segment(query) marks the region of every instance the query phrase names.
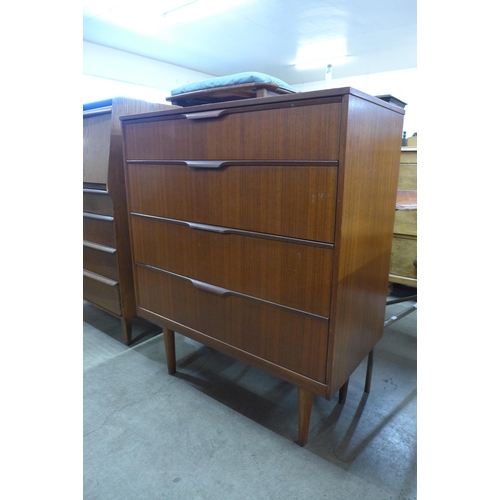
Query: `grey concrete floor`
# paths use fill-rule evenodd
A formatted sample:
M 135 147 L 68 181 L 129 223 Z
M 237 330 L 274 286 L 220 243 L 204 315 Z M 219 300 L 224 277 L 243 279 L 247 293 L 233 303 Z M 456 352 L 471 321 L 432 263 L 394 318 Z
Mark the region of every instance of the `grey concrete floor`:
M 363 393 L 366 361 L 351 376 L 346 404 L 338 404 L 336 395 L 330 402 L 317 396 L 314 400 L 308 444 L 303 448 L 297 446 L 297 391 L 294 386 L 177 334 L 176 339 L 178 373 L 172 376 L 167 373 L 162 336 L 157 329 L 139 322 L 134 324 L 133 336 L 136 340 L 130 348 L 123 344 L 119 320 L 84 302 L 83 346 L 84 362 L 84 499 L 215 499 L 340 499 L 416 499 L 417 473 L 416 409 L 417 405 L 417 311 L 385 328 L 383 339 L 375 347 L 371 393 Z M 386 318 L 409 307 L 410 302 L 387 306 Z

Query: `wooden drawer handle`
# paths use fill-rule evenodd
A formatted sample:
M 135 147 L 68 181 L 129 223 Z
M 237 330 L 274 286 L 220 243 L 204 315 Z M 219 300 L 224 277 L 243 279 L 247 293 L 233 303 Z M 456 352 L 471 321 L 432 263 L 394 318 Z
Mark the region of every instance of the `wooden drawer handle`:
M 92 272 L 83 269 L 83 277 L 89 278 L 90 279 L 112 287 L 116 287 L 120 284 L 117 281 L 110 279 Z
M 205 161 L 199 160 L 201 161 L 185 161 L 184 163 L 188 166 L 192 168 L 217 169 L 221 167 L 227 162 L 222 161 L 214 160 Z
M 99 244 L 89 241 L 83 240 L 83 246 L 85 247 L 94 249 L 105 253 L 112 254 L 116 254 L 116 250 L 115 248 Z
M 112 110 L 112 106 L 106 106 L 108 107 L 94 108 L 96 109 L 84 110 L 83 112 L 83 116 L 85 117 L 94 116 L 107 113 L 111 114 Z
M 231 230 L 230 229 L 218 226 L 215 226 L 198 223 L 187 222 L 187 225 L 192 229 L 202 230 L 222 234 L 226 234 L 231 232 Z
M 109 195 L 109 192 L 105 190 L 101 189 L 95 189 L 87 188 L 83 188 L 83 193 L 89 194 L 104 195 Z
M 188 279 L 193 285 L 196 288 L 203 291 L 214 294 L 218 296 L 226 296 L 231 294 L 231 291 L 227 289 L 206 283 L 198 281 L 193 279 Z
M 201 112 L 189 113 L 184 114 L 184 117 L 190 120 L 208 119 L 213 118 L 217 118 L 221 116 L 225 111 L 225 109 L 217 109 L 219 110 L 214 110 Z
M 115 221 L 113 216 L 109 216 L 103 215 L 87 212 L 83 212 L 83 217 L 89 219 L 94 219 L 104 221 L 111 222 Z

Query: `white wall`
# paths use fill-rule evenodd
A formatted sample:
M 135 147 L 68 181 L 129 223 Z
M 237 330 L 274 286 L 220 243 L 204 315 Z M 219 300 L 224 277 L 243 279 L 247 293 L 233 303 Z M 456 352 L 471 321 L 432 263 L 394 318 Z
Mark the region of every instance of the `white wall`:
M 406 103 L 404 125 L 403 130 L 407 132 L 407 137 L 409 137 L 418 131 L 418 111 L 417 72 L 416 68 L 411 69 L 364 75 L 339 79 L 334 79 L 327 85 L 332 88 L 351 87 L 371 95 L 383 95 L 390 94 Z M 294 86 L 297 90 L 302 91 L 317 90 L 327 88 L 326 81 L 318 81 Z
M 172 89 L 185 84 L 210 78 L 214 76 L 102 46 L 83 41 L 83 103 L 92 102 L 120 95 L 155 102 L 165 102 L 165 98 L 169 96 Z M 407 103 L 404 127 L 408 137 L 418 131 L 418 113 L 417 70 L 413 69 L 380 73 L 333 80 L 329 86 L 333 88 L 350 86 L 372 95 L 381 95 L 390 94 Z M 299 91 L 317 90 L 326 88 L 326 81 L 317 81 L 293 86 Z
M 165 98 L 170 95 L 170 90 L 185 84 L 214 77 L 211 75 L 117 50 L 83 41 L 83 103 L 92 102 L 118 96 L 137 98 L 153 102 L 165 102 Z

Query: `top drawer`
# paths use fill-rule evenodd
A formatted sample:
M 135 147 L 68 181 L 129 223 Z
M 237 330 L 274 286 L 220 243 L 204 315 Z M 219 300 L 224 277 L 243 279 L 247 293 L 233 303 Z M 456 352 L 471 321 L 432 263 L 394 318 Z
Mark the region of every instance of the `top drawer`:
M 127 160 L 318 160 L 338 160 L 341 107 L 340 102 L 329 102 L 321 104 L 306 105 L 300 102 L 287 103 L 285 107 L 270 109 L 259 107 L 238 108 L 229 110 L 219 109 L 211 112 L 207 115 L 203 113 L 190 113 L 167 115 L 155 121 L 124 122 L 125 155 Z

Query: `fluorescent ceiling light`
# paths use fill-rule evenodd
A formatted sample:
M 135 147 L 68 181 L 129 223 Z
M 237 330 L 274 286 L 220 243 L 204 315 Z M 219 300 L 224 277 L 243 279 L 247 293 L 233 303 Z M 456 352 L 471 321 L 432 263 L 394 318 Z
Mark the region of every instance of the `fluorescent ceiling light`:
M 298 69 L 310 69 L 322 67 L 325 67 L 329 64 L 335 65 L 342 64 L 348 60 L 347 54 L 346 41 L 344 38 L 337 38 L 309 44 L 300 47 L 298 51 L 295 63 L 295 67 Z

